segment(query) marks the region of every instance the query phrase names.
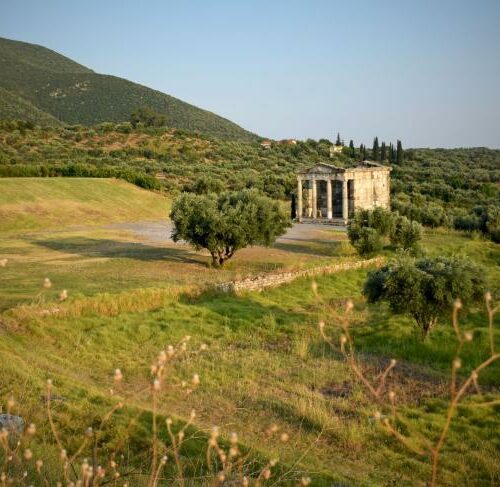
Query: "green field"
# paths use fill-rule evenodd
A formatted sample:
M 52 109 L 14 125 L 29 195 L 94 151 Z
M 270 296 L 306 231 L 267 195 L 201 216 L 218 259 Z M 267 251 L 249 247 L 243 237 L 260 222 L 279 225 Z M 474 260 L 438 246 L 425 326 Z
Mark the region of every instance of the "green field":
M 38 425 L 41 435 L 33 447 L 34 454 L 57 455 L 41 399 L 47 378 L 54 381 L 54 393 L 65 398 L 54 406 L 54 419 L 71 453 L 77 449 L 85 427 L 99 423 L 98 419 L 117 401 L 108 395 L 115 367 L 124 371 L 124 386 L 118 393 L 128 406 L 115 417 L 98 447 L 99 454 L 110 453 L 123 435 L 128 419 L 142 413 L 124 448 L 123 469 L 144 466 L 150 437 L 151 403 L 148 392 L 149 368 L 158 351 L 190 334 L 192 350 L 207 343 L 208 352 L 188 355 L 172 368 L 172 387 L 163 392 L 158 408 L 162 416 L 173 415 L 182 424 L 194 407 L 198 415 L 181 459 L 189 477 L 203 475 L 203 455 L 199 452 L 211 427 L 218 424 L 225 439 L 234 430 L 257 463 L 279 456 L 277 472 L 268 485 L 296 485 L 295 479 L 308 474 L 315 485 L 377 486 L 396 485 L 425 486 L 430 472 L 428 459 L 414 455 L 382 431 L 371 419 L 377 409 L 344 361 L 324 344 L 319 335 L 318 321 L 325 320 L 333 336 L 339 337 L 338 322 L 345 299 L 353 298 L 352 333 L 369 377 L 376 376 L 392 356 L 399 361 L 389 381 L 397 393 L 405 419 L 434 440 L 443 421 L 448 391 L 447 376 L 456 345 L 450 322 L 441 322 L 428 341 L 422 343 L 409 317 L 393 316 L 384 305 L 368 306 L 360 293 L 367 270 L 350 271 L 317 278 L 319 299 L 311 290 L 311 280 L 301 279 L 276 289 L 236 296 L 219 294 L 211 288 L 214 283 L 258 273 L 305 268 L 344 259 L 356 260 L 343 232 L 328 229 L 310 232 L 310 239 L 280 242 L 270 249 L 252 248 L 241 251 L 223 272 L 208 267 L 209 256 L 167 241 L 154 243 L 133 233 L 129 227 L 109 225 L 118 222 L 125 223 L 166 220 L 170 199 L 114 180 L 54 179 L 0 179 L 0 257 L 9 258 L 6 268 L 0 268 L 0 356 L 1 362 L 0 397 L 16 396 L 15 412 Z M 471 392 L 460 407 L 443 452 L 440 485 L 495 485 L 500 481 L 498 408 L 479 407 L 480 398 Z M 485 266 L 491 290 L 498 297 L 500 277 L 500 249 L 493 242 L 439 229 L 426 232 L 422 248 L 431 255 L 463 254 Z M 488 355 L 487 323 L 484 311 L 478 307 L 463 317 L 463 328 L 474 332 L 475 339 L 463 352 L 463 375 Z M 485 400 L 498 399 L 500 368 L 497 363 L 480 376 Z M 174 384 L 174 380 L 188 380 L 196 372 L 202 377 L 200 387 L 186 398 Z M 286 444 L 266 437 L 265 431 L 273 423 L 291 437 Z M 58 304 L 57 293 L 66 288 L 70 298 Z M 44 291 L 41 284 L 48 276 L 54 287 Z M 164 473 L 171 481 L 175 476 L 175 468 L 169 466 Z M 130 477 L 131 485 L 142 485 L 140 477 Z M 92 456 L 90 445 L 80 456 Z M 188 485 L 204 484 L 201 476 Z M 55 473 L 57 460 L 47 461 Z M 496 332 L 496 344 L 500 347 L 500 332 Z M 168 442 L 163 427 L 159 435 Z

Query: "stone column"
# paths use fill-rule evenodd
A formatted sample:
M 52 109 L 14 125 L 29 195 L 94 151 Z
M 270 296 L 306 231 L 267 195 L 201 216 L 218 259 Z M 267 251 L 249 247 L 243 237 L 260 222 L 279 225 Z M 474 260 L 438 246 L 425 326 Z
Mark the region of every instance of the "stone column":
M 347 179 L 345 179 L 341 182 L 343 182 L 342 197 L 342 217 L 345 223 L 348 219 L 348 183 Z
M 297 181 L 297 218 L 299 222 L 302 222 L 303 212 L 303 211 L 302 204 L 303 206 L 302 199 L 303 196 L 302 191 L 302 181 L 300 177 L 299 177 Z
M 333 218 L 332 203 L 332 183 L 331 179 L 329 179 L 325 182 L 327 182 L 327 216 L 328 220 Z
M 316 179 L 313 179 L 312 182 L 312 218 L 316 218 L 317 216 L 317 183 Z

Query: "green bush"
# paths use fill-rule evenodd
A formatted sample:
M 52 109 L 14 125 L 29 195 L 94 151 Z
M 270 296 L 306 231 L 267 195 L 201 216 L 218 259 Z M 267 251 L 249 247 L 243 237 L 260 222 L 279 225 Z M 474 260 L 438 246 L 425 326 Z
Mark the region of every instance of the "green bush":
M 422 227 L 418 222 L 409 220 L 406 216 L 397 216 L 394 220 L 390 232 L 390 239 L 391 243 L 405 250 L 409 250 L 416 251 L 418 248 L 418 244 L 421 239 L 422 231 Z
M 452 258 L 438 257 L 415 260 L 403 254 L 381 269 L 370 273 L 365 283 L 363 292 L 370 303 L 385 301 L 389 303 L 391 310 L 395 313 L 403 313 L 412 315 L 424 338 L 442 315 L 449 315 L 456 299 L 460 299 L 463 305 L 469 305 L 482 299 L 485 290 L 484 271 L 470 260 L 456 257 Z

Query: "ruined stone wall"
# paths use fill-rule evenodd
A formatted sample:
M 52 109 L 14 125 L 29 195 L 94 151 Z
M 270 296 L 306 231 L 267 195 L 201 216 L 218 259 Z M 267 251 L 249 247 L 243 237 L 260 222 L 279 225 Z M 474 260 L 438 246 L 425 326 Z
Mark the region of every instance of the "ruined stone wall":
M 381 266 L 386 260 L 382 257 L 373 258 L 373 259 L 351 262 L 346 262 L 299 271 L 293 272 L 276 273 L 252 277 L 238 281 L 232 281 L 215 285 L 218 290 L 229 293 L 236 293 L 247 291 L 260 291 L 266 288 L 276 287 L 282 284 L 290 282 L 301 277 L 309 277 L 334 273 L 347 270 L 359 269 L 371 266 Z

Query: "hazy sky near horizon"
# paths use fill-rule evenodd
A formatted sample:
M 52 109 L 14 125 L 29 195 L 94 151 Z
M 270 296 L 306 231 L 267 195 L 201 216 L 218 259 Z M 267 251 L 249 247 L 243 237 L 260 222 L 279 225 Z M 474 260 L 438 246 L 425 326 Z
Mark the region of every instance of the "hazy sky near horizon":
M 371 145 L 374 136 L 387 141 L 401 139 L 405 147 L 500 146 L 500 0 L 353 0 L 349 1 L 307 0 L 184 0 L 109 0 L 76 2 L 65 0 L 0 0 L 0 36 L 44 45 L 98 72 L 120 76 L 156 89 L 226 117 L 256 133 L 274 138 L 334 138 L 339 131 L 344 139 Z

